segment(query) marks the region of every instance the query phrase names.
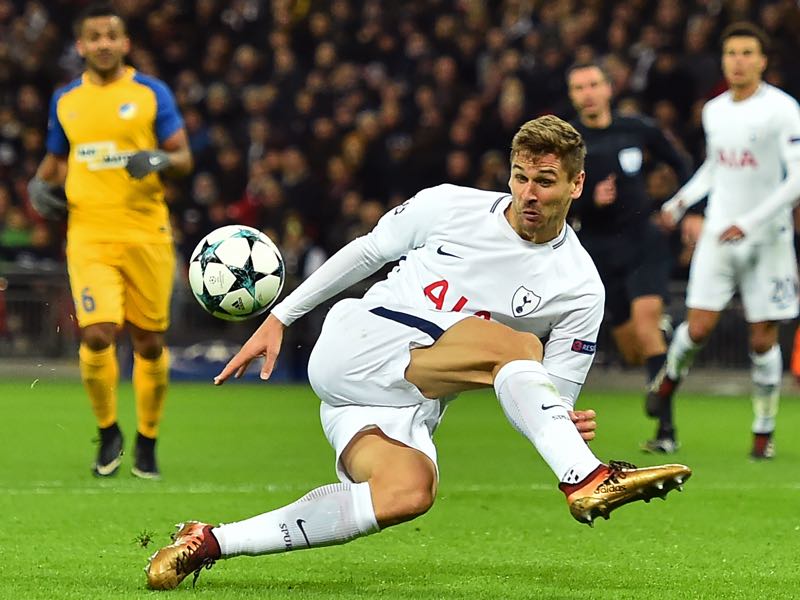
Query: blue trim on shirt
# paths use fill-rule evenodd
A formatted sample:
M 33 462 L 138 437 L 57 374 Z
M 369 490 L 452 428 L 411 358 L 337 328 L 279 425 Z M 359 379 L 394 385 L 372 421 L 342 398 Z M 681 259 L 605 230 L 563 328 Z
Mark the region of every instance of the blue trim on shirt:
M 563 245 L 566 241 L 567 237 L 567 226 L 568 225 L 564 224 L 563 229 L 563 234 L 560 240 L 559 240 L 555 243 L 552 245 L 552 249 L 556 249 Z
M 156 97 L 157 108 L 154 128 L 159 144 L 161 144 L 173 134 L 184 126 L 184 123 L 177 106 L 174 96 L 168 86 L 161 80 L 136 72 L 132 80 L 151 89 L 154 93 Z
M 492 206 L 490 210 L 490 213 L 494 213 L 496 209 L 502 200 L 509 197 L 511 195 L 509 194 L 505 194 L 496 200 Z
M 56 91 L 52 96 L 49 108 L 46 142 L 46 148 L 49 153 L 60 156 L 68 155 L 70 146 L 62 125 L 58 119 L 57 108 L 61 97 L 82 84 L 82 78 L 77 78 Z
M 438 340 L 445 331 L 436 324 L 416 316 L 401 312 L 391 310 L 384 307 L 377 307 L 370 310 L 372 313 L 382 317 L 417 329 L 429 335 L 434 341 Z

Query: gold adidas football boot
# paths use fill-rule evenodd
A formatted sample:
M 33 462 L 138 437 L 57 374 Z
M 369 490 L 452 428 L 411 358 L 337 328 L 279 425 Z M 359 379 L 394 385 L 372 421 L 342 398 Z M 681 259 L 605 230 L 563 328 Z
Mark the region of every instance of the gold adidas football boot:
M 611 512 L 617 508 L 631 502 L 641 500 L 648 502 L 655 497 L 665 499 L 668 492 L 674 489 L 681 490 L 684 483 L 691 475 L 691 469 L 685 465 L 671 464 L 639 468 L 632 464 L 620 461 L 610 461 L 608 465 L 601 465 L 581 482 L 572 485 L 563 483 L 558 486 L 567 496 L 567 500 L 571 514 L 578 521 L 593 526 L 596 517 L 608 519 Z
M 190 574 L 194 573 L 193 585 L 203 568 L 209 569 L 220 556 L 219 544 L 211 532 L 212 526 L 195 520 L 177 525 L 179 531 L 173 535 L 173 543 L 162 548 L 151 556 L 145 569 L 148 588 L 156 590 L 174 589 Z

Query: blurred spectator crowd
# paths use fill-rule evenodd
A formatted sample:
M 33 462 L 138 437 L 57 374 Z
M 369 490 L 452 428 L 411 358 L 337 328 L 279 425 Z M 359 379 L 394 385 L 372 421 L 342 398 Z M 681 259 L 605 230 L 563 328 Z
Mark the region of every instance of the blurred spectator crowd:
M 766 80 L 800 97 L 800 10 L 795 0 L 750 1 L 746 0 L 415 0 L 392 2 L 373 0 L 119 0 L 114 4 L 126 16 L 133 45 L 129 60 L 138 69 L 168 82 L 184 115 L 197 168 L 191 177 L 167 185 L 178 249 L 187 256 L 202 235 L 225 223 L 244 223 L 267 231 L 284 249 L 288 269 L 300 279 L 326 256 L 371 228 L 386 209 L 401 202 L 421 188 L 446 182 L 499 190 L 507 189 L 507 155 L 512 135 L 521 123 L 545 112 L 573 118 L 566 92 L 565 71 L 573 61 L 602 60 L 613 78 L 618 111 L 653 116 L 698 166 L 704 153 L 699 111 L 706 100 L 725 89 L 719 66 L 718 34 L 727 23 L 745 18 L 761 25 L 773 39 Z M 73 46 L 72 20 L 85 2 L 62 0 L 0 0 L 0 261 L 37 261 L 62 259 L 63 225 L 44 223 L 31 211 L 24 188 L 44 153 L 48 105 L 53 90 L 78 76 L 83 66 Z M 648 184 L 655 204 L 667 199 L 675 187 L 674 175 L 663 165 L 648 164 Z

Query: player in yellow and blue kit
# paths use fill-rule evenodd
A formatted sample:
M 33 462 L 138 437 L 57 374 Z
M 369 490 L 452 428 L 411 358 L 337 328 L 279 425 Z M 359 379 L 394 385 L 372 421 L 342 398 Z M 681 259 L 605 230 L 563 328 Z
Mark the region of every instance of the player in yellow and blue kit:
M 47 138 L 47 153 L 28 188 L 31 203 L 45 218 L 59 218 L 67 213 L 67 262 L 77 318 L 81 329 L 80 364 L 81 376 L 100 430 L 100 448 L 92 471 L 99 476 L 113 475 L 120 466 L 124 439 L 117 423 L 118 366 L 115 347 L 116 334 L 124 326 L 129 330 L 134 350 L 133 384 L 138 418 L 133 474 L 147 479 L 159 476 L 154 450 L 168 381 L 169 358 L 164 344 L 175 263 L 168 213 L 159 172 L 184 176 L 193 166 L 182 118 L 169 89 L 162 81 L 142 75 L 123 62 L 131 46 L 122 17 L 106 3 L 89 6 L 76 21 L 76 47 L 87 68 L 80 78 L 55 92 L 51 102 Z M 63 183 L 66 199 L 59 190 Z

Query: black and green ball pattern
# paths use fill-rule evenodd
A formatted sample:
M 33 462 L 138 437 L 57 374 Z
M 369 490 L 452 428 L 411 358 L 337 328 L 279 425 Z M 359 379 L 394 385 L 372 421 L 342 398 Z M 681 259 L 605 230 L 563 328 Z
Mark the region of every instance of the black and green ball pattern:
M 216 229 L 203 238 L 192 253 L 189 266 L 189 281 L 193 294 L 203 308 L 215 317 L 231 321 L 241 321 L 263 313 L 275 302 L 283 287 L 285 275 L 284 263 L 278 248 L 266 235 L 255 229 L 241 225 L 230 225 Z

